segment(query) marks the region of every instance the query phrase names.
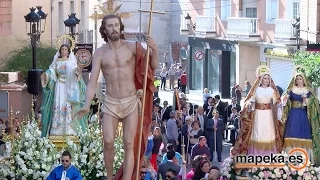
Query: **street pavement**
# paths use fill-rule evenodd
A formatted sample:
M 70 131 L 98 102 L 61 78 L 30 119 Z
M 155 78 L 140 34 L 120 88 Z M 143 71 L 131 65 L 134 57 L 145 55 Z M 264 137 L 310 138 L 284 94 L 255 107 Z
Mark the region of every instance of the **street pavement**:
M 171 105 L 173 104 L 173 91 L 169 90 L 160 90 L 158 94 L 161 101 L 161 106 L 163 102 L 164 101 L 168 101 L 168 104 Z M 198 105 L 203 105 L 202 96 L 200 93 L 191 91 L 190 94 L 188 94 L 186 95 L 189 102 L 194 103 Z M 229 157 L 229 151 L 231 147 L 231 144 L 229 143 L 223 142 L 222 158 L 223 160 L 228 157 Z M 222 163 L 217 161 L 215 161 L 211 164 L 217 166 L 220 168 L 221 168 Z M 223 99 L 223 101 L 229 101 L 230 103 L 230 99 Z M 190 169 L 189 167 L 188 170 Z

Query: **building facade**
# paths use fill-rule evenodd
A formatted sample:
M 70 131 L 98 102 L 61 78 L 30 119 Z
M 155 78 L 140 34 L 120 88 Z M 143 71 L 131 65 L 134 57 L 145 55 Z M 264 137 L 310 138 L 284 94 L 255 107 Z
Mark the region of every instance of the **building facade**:
M 209 79 L 216 76 L 214 71 L 208 71 L 208 74 L 202 72 L 202 83 L 194 84 L 193 82 L 194 74 L 190 74 L 190 89 L 202 89 L 207 87 L 214 86 L 211 93 L 219 91 L 226 98 L 230 98 L 230 88 L 234 83 L 238 83 L 242 88 L 247 80 L 252 84 L 256 78 L 255 72 L 261 62 L 266 62 L 270 69 L 272 77 L 276 84 L 285 89 L 293 72 L 294 61 L 291 58 L 296 49 L 297 45 L 293 24 L 299 16 L 300 12 L 300 0 L 262 0 L 258 1 L 242 0 L 219 0 L 215 1 L 205 1 L 201 3 L 188 3 L 188 9 L 181 18 L 181 25 L 180 30 L 181 34 L 189 34 L 190 58 L 190 72 L 197 72 L 197 67 L 193 66 L 194 62 L 206 65 L 211 61 L 210 52 L 218 52 L 221 65 L 215 66 L 223 68 L 219 72 L 221 77 L 213 83 L 221 86 L 204 83 Z M 194 28 L 191 32 L 186 23 L 186 13 L 189 13 L 192 18 L 192 24 Z M 203 54 L 202 59 L 196 59 L 198 54 Z M 210 41 L 215 43 L 213 44 L 205 45 Z M 198 51 L 191 50 L 199 48 L 201 49 Z M 230 77 L 229 82 L 224 80 Z M 230 87 L 223 85 L 226 82 Z M 198 43 L 191 43 L 196 40 Z M 228 69 L 229 73 L 224 72 Z M 223 84 L 219 83 L 223 80 Z M 198 46 L 193 45 L 198 44 Z
M 39 6 L 43 6 L 43 11 L 49 14 L 48 15 L 47 19 L 51 19 L 50 10 L 50 0 L 1 0 L 0 3 L 0 43 L 0 60 L 1 62 L 5 62 L 10 52 L 17 49 L 30 44 L 30 38 L 27 34 L 26 29 L 26 25 L 24 16 L 30 12 L 29 8 Z M 41 36 L 41 42 L 46 43 L 50 43 L 50 34 L 51 24 L 47 21 L 46 26 L 46 30 Z M 1 68 L 5 63 L 0 63 Z
M 76 36 L 77 42 L 82 43 L 93 43 L 93 39 L 94 39 L 93 35 L 94 31 L 94 26 L 89 27 L 90 18 L 89 20 L 90 12 L 92 13 L 94 6 L 92 1 L 88 0 L 51 0 L 52 6 L 51 4 L 52 17 L 55 17 L 51 19 L 50 20 L 53 28 L 52 29 L 50 33 L 51 33 L 51 37 L 53 40 L 53 44 L 54 46 L 56 42 L 54 42 L 56 38 L 60 35 L 66 34 L 70 33 L 68 28 L 64 25 L 64 21 L 66 20 L 71 13 L 76 13 L 76 17 L 81 20 L 80 21 L 79 25 L 76 27 L 75 32 L 79 34 Z

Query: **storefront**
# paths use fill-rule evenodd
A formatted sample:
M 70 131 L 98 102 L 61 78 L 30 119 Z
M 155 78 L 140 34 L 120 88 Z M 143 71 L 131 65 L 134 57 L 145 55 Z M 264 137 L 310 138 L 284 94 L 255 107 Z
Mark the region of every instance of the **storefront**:
M 230 98 L 230 88 L 236 80 L 236 57 L 234 47 L 234 43 L 226 40 L 213 39 L 194 37 L 189 37 L 188 44 L 189 42 L 189 58 L 190 60 L 188 64 L 189 66 L 189 72 L 188 77 L 190 90 L 197 90 L 201 91 L 205 88 L 209 89 L 210 93 L 215 94 L 221 94 L 222 98 Z

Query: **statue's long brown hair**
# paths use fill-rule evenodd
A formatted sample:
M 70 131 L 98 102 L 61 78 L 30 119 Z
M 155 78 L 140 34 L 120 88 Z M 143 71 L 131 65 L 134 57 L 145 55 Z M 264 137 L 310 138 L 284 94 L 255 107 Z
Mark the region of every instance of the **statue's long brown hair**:
M 124 24 L 123 24 L 121 19 L 120 16 L 113 14 L 108 14 L 110 15 L 106 15 L 102 20 L 102 23 L 99 30 L 100 33 L 102 38 L 103 38 L 105 42 L 108 42 L 107 34 L 105 33 L 106 29 L 105 27 L 106 25 L 106 21 L 109 19 L 115 18 L 119 20 L 120 24 L 120 39 L 125 39 L 124 36 Z

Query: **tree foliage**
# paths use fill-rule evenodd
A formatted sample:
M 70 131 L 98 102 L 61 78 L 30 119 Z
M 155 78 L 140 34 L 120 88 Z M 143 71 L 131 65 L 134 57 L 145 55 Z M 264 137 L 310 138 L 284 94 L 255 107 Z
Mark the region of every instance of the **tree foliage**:
M 320 54 L 316 53 L 308 52 L 299 52 L 294 55 L 294 60 L 296 65 L 299 65 L 304 67 L 304 72 L 306 77 L 311 81 L 313 86 L 315 87 L 319 87 L 320 85 Z
M 32 68 L 32 49 L 30 45 L 28 45 L 21 49 L 17 50 L 12 53 L 13 54 L 6 62 L 6 64 L 2 70 L 8 72 L 21 71 L 22 75 L 25 77 L 27 76 L 28 70 Z M 50 65 L 57 50 L 54 48 L 44 45 L 39 45 L 36 50 L 37 62 L 37 68 L 40 69 L 47 70 Z

